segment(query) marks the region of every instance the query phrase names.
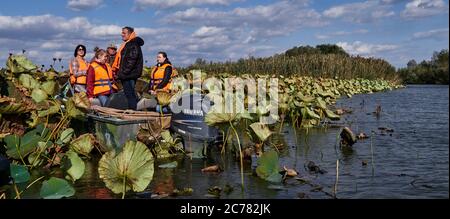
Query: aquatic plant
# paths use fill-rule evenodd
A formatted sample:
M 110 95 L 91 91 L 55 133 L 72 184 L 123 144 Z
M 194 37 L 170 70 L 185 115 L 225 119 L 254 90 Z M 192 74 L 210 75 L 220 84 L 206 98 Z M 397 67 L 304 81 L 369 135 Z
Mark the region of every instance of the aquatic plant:
M 154 161 L 153 156 L 147 147 L 143 143 L 134 141 L 127 141 L 120 152 L 116 152 L 115 150 L 105 153 L 100 160 L 98 169 L 100 178 L 104 181 L 106 186 L 116 194 L 122 193 L 122 200 L 125 196 L 125 193 L 130 190 L 137 192 L 143 191 L 149 184 L 153 178 L 154 168 Z

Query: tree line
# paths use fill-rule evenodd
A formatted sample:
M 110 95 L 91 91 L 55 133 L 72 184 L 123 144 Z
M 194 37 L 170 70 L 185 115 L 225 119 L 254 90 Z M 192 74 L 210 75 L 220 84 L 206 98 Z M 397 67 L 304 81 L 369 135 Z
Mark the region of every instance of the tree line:
M 414 59 L 409 61 L 406 68 L 399 69 L 398 72 L 401 77 L 405 83 L 412 84 L 449 84 L 449 49 L 442 49 L 444 50 L 434 52 L 430 60 L 424 60 L 419 63 L 417 63 Z

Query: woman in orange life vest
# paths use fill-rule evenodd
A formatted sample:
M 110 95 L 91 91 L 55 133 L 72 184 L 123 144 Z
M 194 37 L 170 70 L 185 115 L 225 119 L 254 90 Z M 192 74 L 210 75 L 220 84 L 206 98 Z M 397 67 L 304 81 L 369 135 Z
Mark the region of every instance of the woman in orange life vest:
M 106 106 L 105 105 L 110 95 L 118 90 L 117 85 L 116 87 L 113 74 L 111 68 L 107 62 L 108 58 L 107 52 L 102 49 L 98 49 L 96 52 L 94 57 L 95 59 L 90 65 L 87 72 L 87 96 L 92 103 L 94 98 L 98 98 L 102 106 Z
M 159 90 L 170 91 L 171 87 L 171 79 L 173 78 L 172 65 L 168 58 L 166 53 L 164 52 L 158 52 L 157 57 L 157 64 L 154 69 L 151 73 L 150 76 L 149 93 L 154 95 L 156 94 L 156 90 Z
M 83 45 L 78 45 L 75 49 L 74 53 L 74 57 L 71 61 L 69 65 L 70 75 L 70 82 L 72 86 L 74 86 L 75 93 L 76 92 L 86 92 L 86 76 L 87 70 L 89 65 L 84 58 L 86 54 L 86 47 Z

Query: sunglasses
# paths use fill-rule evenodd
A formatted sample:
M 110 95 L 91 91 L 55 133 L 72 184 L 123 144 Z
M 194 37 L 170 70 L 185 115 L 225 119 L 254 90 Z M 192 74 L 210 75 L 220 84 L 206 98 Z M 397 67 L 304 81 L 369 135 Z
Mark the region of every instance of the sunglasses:
M 79 47 L 78 51 L 84 51 L 84 49 L 80 48 Z

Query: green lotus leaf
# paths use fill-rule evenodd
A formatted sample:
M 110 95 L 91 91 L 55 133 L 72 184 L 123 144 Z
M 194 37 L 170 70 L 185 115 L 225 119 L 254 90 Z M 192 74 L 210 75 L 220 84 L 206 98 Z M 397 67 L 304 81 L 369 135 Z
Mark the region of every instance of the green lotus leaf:
M 263 153 L 261 157 L 258 159 L 257 163 L 258 165 L 256 169 L 257 176 L 265 180 L 272 182 L 281 182 L 282 178 L 281 174 L 279 174 L 279 160 L 277 152 L 273 151 L 269 151 L 264 153 Z
M 30 173 L 29 173 L 27 168 L 24 166 L 23 165 L 11 164 L 10 166 L 10 170 L 11 176 L 13 179 L 15 183 L 21 183 L 28 182 L 30 178 Z
M 93 149 L 94 148 L 95 138 L 92 134 L 86 133 L 88 134 L 84 134 L 75 139 L 70 142 L 70 148 L 77 153 L 84 156 L 89 157 L 89 155 Z
M 54 177 L 52 177 L 48 180 L 43 182 L 40 192 L 40 196 L 45 199 L 59 199 L 65 197 L 70 197 L 74 195 L 75 194 L 75 190 L 74 189 L 66 180 Z
M 7 68 L 8 69 L 13 73 L 20 73 L 33 71 L 37 69 L 38 67 L 35 65 L 27 58 L 23 55 L 10 55 L 8 59 L 6 64 Z
M 64 156 L 61 164 L 61 168 L 66 171 L 69 177 L 67 177 L 73 181 L 73 182 L 81 178 L 85 171 L 85 164 L 83 160 L 79 157 L 77 153 L 71 150 L 69 150 Z
M 251 128 L 258 137 L 261 142 L 267 141 L 266 140 L 272 133 L 269 128 L 265 125 L 261 123 L 257 122 L 250 125 Z
M 55 94 L 56 90 L 56 82 L 54 81 L 47 81 L 43 83 L 42 84 L 40 88 L 48 94 L 48 95 L 53 96 Z
M 325 111 L 326 117 L 332 120 L 340 120 L 340 116 L 336 114 L 330 110 L 329 109 L 325 109 Z
M 37 103 L 39 103 L 43 101 L 48 99 L 48 94 L 43 90 L 36 88 L 34 89 L 33 90 L 31 96 L 33 100 Z
M 39 88 L 40 86 L 40 84 L 38 80 L 37 80 L 32 76 L 28 74 L 21 74 L 19 78 L 19 81 L 22 86 L 26 88 L 31 90 L 35 88 Z
M 99 163 L 99 176 L 105 183 L 107 187 L 117 194 L 132 190 L 136 192 L 140 192 L 146 189 L 153 177 L 154 169 L 154 160 L 152 154 L 144 143 L 133 141 L 129 141 L 124 144 L 122 152 L 117 153 L 115 150 L 105 153 L 102 157 Z
M 63 144 L 70 142 L 70 141 L 74 134 L 74 129 L 70 128 L 69 128 L 65 130 L 60 134 L 59 141 L 62 145 Z

